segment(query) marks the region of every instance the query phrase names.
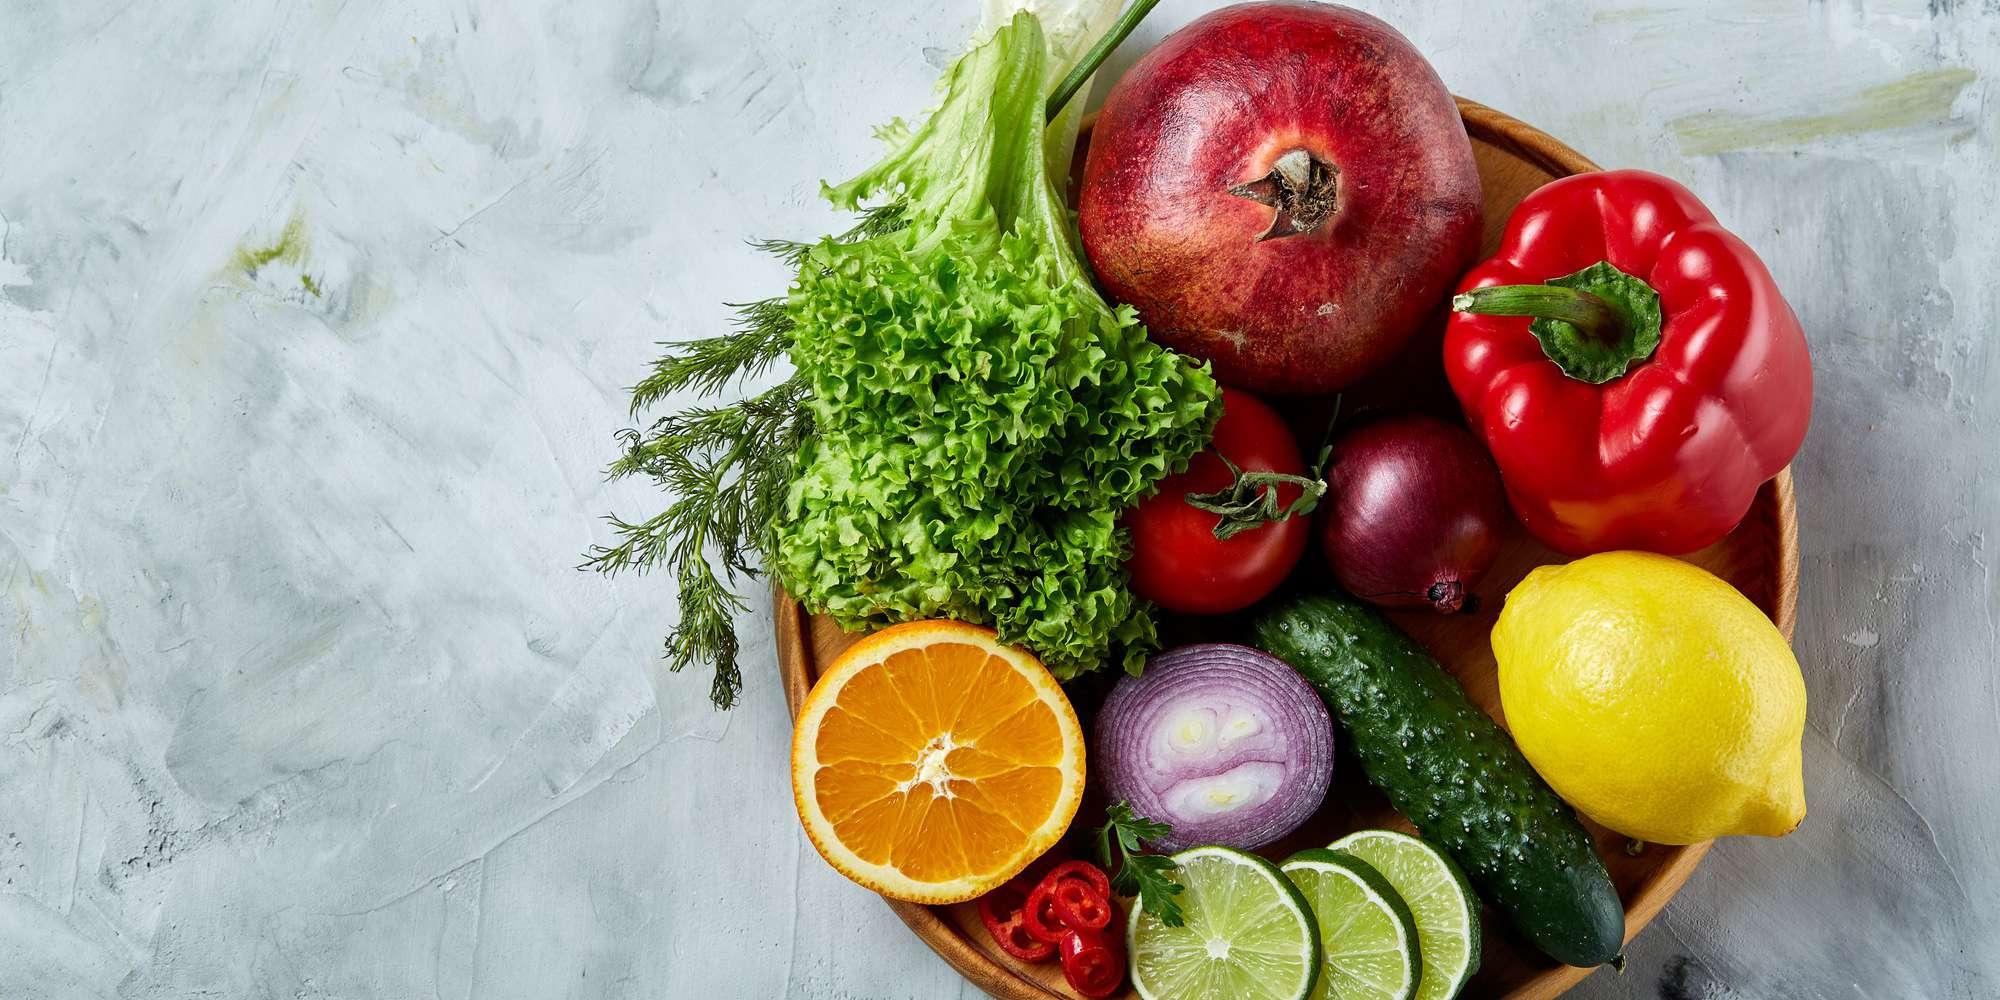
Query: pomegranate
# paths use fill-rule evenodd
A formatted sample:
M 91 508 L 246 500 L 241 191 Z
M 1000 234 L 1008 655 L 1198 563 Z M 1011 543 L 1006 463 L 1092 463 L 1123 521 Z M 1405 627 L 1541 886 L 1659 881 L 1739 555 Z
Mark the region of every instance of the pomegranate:
M 1252 3 L 1219 10 L 1177 31 L 1133 65 L 1109 93 L 1088 148 L 1079 203 L 1082 240 L 1098 275 L 1113 297 L 1135 306 L 1157 340 L 1212 363 L 1219 380 L 1280 396 L 1325 393 L 1350 385 L 1389 358 L 1435 308 L 1479 249 L 1482 189 L 1469 141 L 1449 91 L 1415 48 L 1388 24 L 1354 9 L 1320 3 Z

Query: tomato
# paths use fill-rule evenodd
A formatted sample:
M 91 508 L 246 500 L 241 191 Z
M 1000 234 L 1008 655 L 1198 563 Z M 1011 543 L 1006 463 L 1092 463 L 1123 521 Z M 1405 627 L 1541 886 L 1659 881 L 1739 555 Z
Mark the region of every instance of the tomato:
M 1271 407 L 1244 391 L 1224 387 L 1221 400 L 1223 409 L 1210 447 L 1194 457 L 1186 471 L 1161 481 L 1157 492 L 1126 513 L 1125 522 L 1132 535 L 1133 553 L 1127 564 L 1133 592 L 1171 611 L 1216 615 L 1245 608 L 1272 592 L 1298 563 L 1308 543 L 1309 521 L 1303 509 L 1282 520 L 1268 521 L 1221 540 L 1215 534 L 1223 515 L 1191 505 L 1188 497 L 1228 490 L 1236 479 L 1223 457 L 1246 473 L 1277 473 L 1297 480 L 1261 486 L 1250 495 L 1276 490 L 1276 510 L 1290 509 L 1306 491 L 1307 470 L 1298 447 L 1282 419 Z

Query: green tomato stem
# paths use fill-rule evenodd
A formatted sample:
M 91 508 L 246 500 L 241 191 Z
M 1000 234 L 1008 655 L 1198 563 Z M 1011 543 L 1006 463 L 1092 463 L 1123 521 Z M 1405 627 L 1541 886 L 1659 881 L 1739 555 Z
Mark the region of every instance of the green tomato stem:
M 1212 531 L 1216 539 L 1225 541 L 1242 532 L 1312 512 L 1328 489 L 1323 479 L 1272 472 L 1246 472 L 1218 450 L 1216 454 L 1233 476 L 1231 484 L 1223 489 L 1207 493 L 1189 492 L 1184 497 L 1184 502 L 1196 509 L 1220 515 Z M 1295 485 L 1301 488 L 1301 495 L 1288 505 L 1280 505 L 1279 488 L 1285 485 Z
M 1054 120 L 1095 71 L 1157 5 L 1160 0 L 1135 0 L 1111 27 L 1066 75 L 1049 97 L 1046 108 L 1046 119 Z

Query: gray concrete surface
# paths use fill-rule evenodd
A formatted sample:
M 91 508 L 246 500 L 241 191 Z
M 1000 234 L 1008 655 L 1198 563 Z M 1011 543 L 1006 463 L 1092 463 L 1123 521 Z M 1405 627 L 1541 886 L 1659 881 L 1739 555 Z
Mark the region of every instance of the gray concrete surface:
M 571 570 L 607 512 L 657 504 L 644 486 L 601 483 L 629 385 L 661 341 L 715 330 L 727 301 L 771 294 L 785 275 L 741 244 L 746 235 L 814 235 L 836 224 L 814 191 L 871 158 L 870 126 L 916 110 L 976 16 L 972 2 L 395 0 L 120 3 L 0 0 L 0 997 L 942 998 L 974 995 L 878 903 L 825 867 L 800 835 L 787 796 L 784 719 L 763 618 L 743 622 L 753 669 L 739 710 L 711 712 L 701 677 L 665 675 L 654 654 L 673 605 L 663 579 L 603 579 Z M 1811 334 L 1819 383 L 1814 429 L 1798 462 L 1805 578 L 1798 646 L 1810 685 L 1809 820 L 1792 838 L 1724 843 L 1638 945 L 1626 975 L 1596 974 L 1580 998 L 1989 997 L 2000 995 L 2000 715 L 1993 549 L 2000 532 L 2000 372 L 1992 330 L 2000 301 L 2000 16 L 1991 0 L 1475 4 L 1369 0 L 1431 55 L 1452 88 L 1544 127 L 1605 164 L 1651 167 L 1685 179 L 1769 259 Z M 1211 4 L 1168 0 L 1137 38 L 1144 45 Z

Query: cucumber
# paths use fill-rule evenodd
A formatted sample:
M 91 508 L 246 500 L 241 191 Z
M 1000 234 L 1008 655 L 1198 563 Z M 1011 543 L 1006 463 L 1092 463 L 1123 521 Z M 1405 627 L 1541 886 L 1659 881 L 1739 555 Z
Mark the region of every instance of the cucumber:
M 1615 962 L 1620 956 L 1624 923 L 1620 899 L 1592 842 L 1570 808 L 1539 777 L 1497 723 L 1469 701 L 1460 685 L 1415 641 L 1380 614 L 1345 594 L 1293 597 L 1262 608 L 1252 626 L 1253 643 L 1290 664 L 1315 687 L 1343 725 L 1369 780 L 1428 838 L 1453 855 L 1483 897 L 1532 944 L 1557 961 L 1583 968 Z

